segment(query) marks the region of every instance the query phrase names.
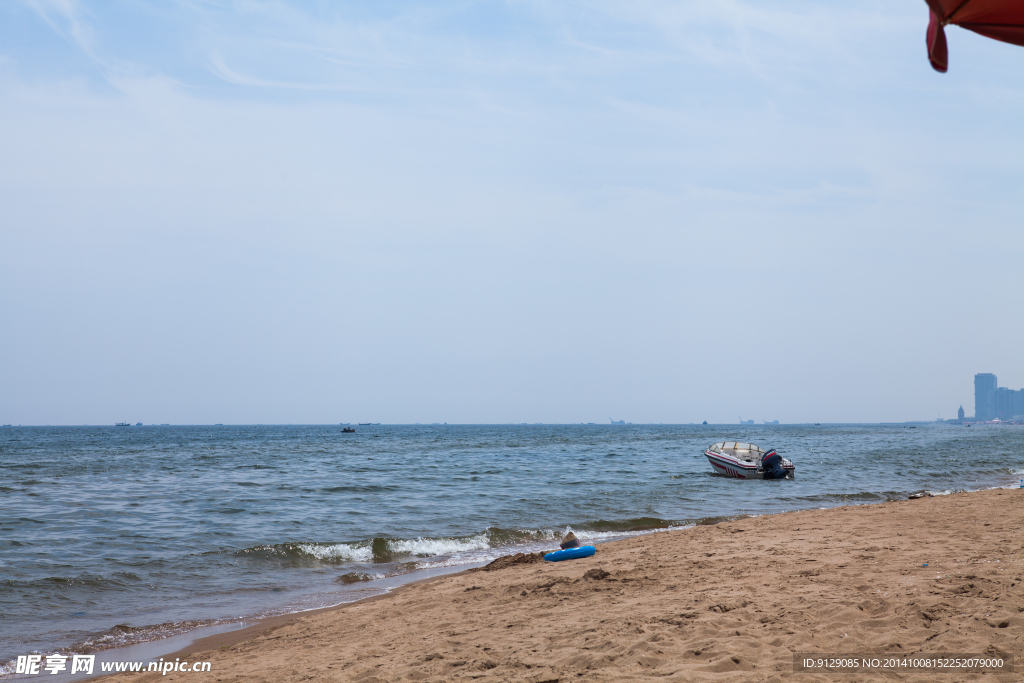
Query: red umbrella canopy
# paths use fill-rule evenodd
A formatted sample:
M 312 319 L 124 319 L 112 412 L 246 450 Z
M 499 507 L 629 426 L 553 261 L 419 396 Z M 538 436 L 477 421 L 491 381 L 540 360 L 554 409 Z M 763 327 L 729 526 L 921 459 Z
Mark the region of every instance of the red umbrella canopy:
M 1024 0 L 926 0 L 931 10 L 927 39 L 929 59 L 933 67 L 940 72 L 946 72 L 948 67 L 948 54 L 944 28 L 948 24 L 954 24 L 973 31 L 987 37 L 1014 44 L 1024 46 Z

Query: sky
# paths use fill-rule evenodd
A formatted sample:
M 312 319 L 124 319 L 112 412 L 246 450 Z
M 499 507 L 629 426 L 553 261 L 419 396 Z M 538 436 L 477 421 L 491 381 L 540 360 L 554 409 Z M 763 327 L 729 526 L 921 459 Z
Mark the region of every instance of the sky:
M 953 418 L 960 404 L 972 416 L 974 373 L 995 372 L 1001 386 L 1024 388 L 1024 50 L 949 26 L 950 72 L 938 75 L 928 64 L 924 40 L 928 14 L 924 1 L 563 0 L 320 2 L 197 0 L 13 0 L 0 7 L 0 424 L 451 422 L 735 422 L 737 418 L 789 422 L 869 422 Z

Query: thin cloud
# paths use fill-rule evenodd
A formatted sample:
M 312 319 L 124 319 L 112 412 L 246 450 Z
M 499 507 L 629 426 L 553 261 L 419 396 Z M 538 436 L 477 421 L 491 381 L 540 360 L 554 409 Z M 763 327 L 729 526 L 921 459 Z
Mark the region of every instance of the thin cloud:
M 98 55 L 95 48 L 95 32 L 91 24 L 82 17 L 85 13 L 82 4 L 79 0 L 23 0 L 47 25 L 63 38 L 74 44 L 91 59 L 102 66 L 108 66 L 105 60 Z
M 272 89 L 294 90 L 316 92 L 369 92 L 370 89 L 355 87 L 350 85 L 337 83 L 314 83 L 294 81 L 283 81 L 260 78 L 241 73 L 228 66 L 222 57 L 217 51 L 212 51 L 209 56 L 207 62 L 210 73 L 225 82 L 241 86 Z

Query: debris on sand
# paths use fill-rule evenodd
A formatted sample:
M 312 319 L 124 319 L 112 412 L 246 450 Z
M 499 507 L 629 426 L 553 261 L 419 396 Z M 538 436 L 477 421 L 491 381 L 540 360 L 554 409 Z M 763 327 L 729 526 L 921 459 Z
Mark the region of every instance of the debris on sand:
M 544 552 L 536 553 L 517 553 L 513 555 L 500 557 L 488 564 L 479 568 L 479 571 L 491 571 L 503 569 L 510 567 L 535 563 L 539 563 L 544 561 Z

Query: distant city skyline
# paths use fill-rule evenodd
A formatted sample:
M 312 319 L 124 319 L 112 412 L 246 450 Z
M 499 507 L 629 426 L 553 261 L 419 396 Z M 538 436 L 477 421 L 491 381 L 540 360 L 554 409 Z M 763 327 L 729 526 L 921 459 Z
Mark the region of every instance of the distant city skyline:
M 1005 387 L 999 387 L 996 375 L 992 373 L 980 373 L 975 375 L 975 420 L 988 421 L 995 419 L 1006 421 L 1024 418 L 1024 389 L 1015 390 Z

